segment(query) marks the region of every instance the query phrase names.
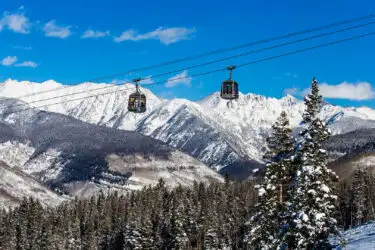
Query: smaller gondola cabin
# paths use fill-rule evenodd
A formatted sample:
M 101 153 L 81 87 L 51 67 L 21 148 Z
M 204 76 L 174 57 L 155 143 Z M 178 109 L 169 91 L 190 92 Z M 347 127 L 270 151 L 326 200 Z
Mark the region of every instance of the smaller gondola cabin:
M 128 102 L 128 110 L 129 112 L 140 113 L 144 113 L 146 110 L 146 96 L 140 92 L 139 86 L 138 84 L 141 80 L 141 78 L 140 78 L 133 80 L 136 86 L 136 92 L 130 94 Z

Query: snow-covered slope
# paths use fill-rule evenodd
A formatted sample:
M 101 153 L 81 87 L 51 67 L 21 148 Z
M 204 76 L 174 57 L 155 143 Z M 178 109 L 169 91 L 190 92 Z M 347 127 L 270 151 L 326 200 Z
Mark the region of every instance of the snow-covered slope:
M 272 125 L 283 109 L 288 113 L 292 126 L 296 127 L 300 124 L 304 108 L 303 101 L 288 95 L 280 99 L 266 97 L 253 94 L 240 94 L 239 99 L 234 101 L 227 101 L 220 98 L 219 93 L 214 93 L 200 101 L 194 102 L 182 99 L 164 100 L 160 99 L 146 89 L 141 89 L 148 97 L 147 110 L 145 114 L 129 114 L 126 108 L 128 95 L 135 89 L 123 91 L 47 107 L 43 109 L 69 115 L 76 118 L 90 123 L 103 125 L 115 128 L 136 131 L 160 140 L 193 156 L 216 170 L 224 170 L 230 172 L 229 166 L 241 165 L 249 169 L 253 168 L 257 162 L 262 162 L 262 156 L 264 152 L 265 140 Z M 21 98 L 27 102 L 31 102 L 48 98 L 89 90 L 90 92 L 72 96 L 67 96 L 43 102 L 34 103 L 30 104 L 36 106 L 68 100 L 123 88 L 125 89 L 131 86 L 108 88 L 97 91 L 92 90 L 105 87 L 110 85 L 87 83 L 68 88 L 53 81 L 49 81 L 42 83 L 20 82 L 12 80 L 6 80 L 0 87 L 0 96 L 16 97 L 53 89 L 57 87 L 62 88 L 57 91 Z M 375 111 L 365 107 L 357 108 L 345 108 L 326 104 L 322 107 L 321 118 L 325 120 L 335 135 L 363 128 L 375 128 Z
M 52 104 L 54 105 L 43 107 L 41 109 L 52 112 L 61 113 L 83 120 L 90 123 L 129 130 L 135 130 L 136 124 L 143 116 L 127 112 L 128 96 L 135 91 L 135 86 L 131 84 L 127 84 L 120 86 L 105 84 L 84 83 L 74 86 L 65 86 L 52 80 L 39 83 L 24 81 L 17 81 L 9 79 L 0 84 L 0 96 L 11 98 L 18 98 L 34 107 Z M 142 92 L 147 95 L 147 105 L 148 109 L 146 114 L 152 110 L 163 101 L 155 96 L 152 92 L 147 89 L 141 88 Z M 92 96 L 92 97 L 84 99 L 81 98 Z M 37 95 L 31 95 L 35 93 L 41 93 Z M 70 101 L 74 99 L 80 99 L 75 101 Z M 52 91 L 57 88 L 59 91 Z
M 351 229 L 344 232 L 343 236 L 348 242 L 346 246 L 345 247 L 338 245 L 340 244 L 337 238 L 333 238 L 332 237 L 331 242 L 336 248 L 334 249 L 341 250 L 374 250 L 375 248 L 375 222 L 370 222 L 365 224 Z
M 18 204 L 22 201 L 23 197 L 31 197 L 40 201 L 42 205 L 49 206 L 58 204 L 66 199 L 53 192 L 47 188 L 43 186 L 37 181 L 30 176 L 26 174 L 18 169 L 9 167 L 6 163 L 0 161 L 0 209 L 6 209 L 14 206 Z
M 156 184 L 159 178 L 164 178 L 167 185 L 174 186 L 179 184 L 190 185 L 195 181 L 222 181 L 222 177 L 214 171 L 194 158 L 150 137 L 130 131 L 126 131 L 90 124 L 65 115 L 30 109 L 24 112 L 11 112 L 14 108 L 14 103 L 22 103 L 14 99 L 6 99 L 0 98 L 0 159 L 12 168 L 16 168 L 55 190 L 66 192 L 73 195 L 85 196 L 104 188 L 128 190 L 133 189 L 139 189 L 146 185 Z

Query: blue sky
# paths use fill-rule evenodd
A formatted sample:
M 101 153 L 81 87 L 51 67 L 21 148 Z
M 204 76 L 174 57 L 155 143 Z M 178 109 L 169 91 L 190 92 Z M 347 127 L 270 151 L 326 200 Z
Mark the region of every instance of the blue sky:
M 66 84 L 74 84 L 140 67 L 249 42 L 375 13 L 375 2 L 370 0 L 292 1 L 254 1 L 248 0 L 234 1 L 168 1 L 79 0 L 52 1 L 24 0 L 0 0 L 0 82 L 8 78 L 41 82 L 50 79 Z M 236 70 L 233 77 L 240 83 L 240 91 L 244 93 L 254 93 L 274 97 L 281 97 L 285 92 L 302 95 L 315 75 L 322 84 L 322 90 L 330 103 L 348 106 L 369 106 L 375 108 L 374 94 L 375 74 L 374 68 L 375 48 L 375 35 L 350 42 L 261 63 Z M 196 100 L 220 89 L 221 81 L 229 76 L 225 72 L 167 85 L 156 85 L 149 88 L 155 93 L 164 97 L 178 97 Z M 364 28 L 244 57 L 239 59 L 179 73 L 189 75 L 234 64 L 238 64 L 264 58 L 323 43 L 369 32 L 375 31 L 375 24 Z M 228 53 L 117 78 L 119 80 L 155 75 L 239 52 Z M 244 52 L 276 44 L 283 41 L 248 48 L 240 51 Z M 116 79 L 111 78 L 104 80 L 108 82 Z M 169 79 L 165 77 L 154 80 Z

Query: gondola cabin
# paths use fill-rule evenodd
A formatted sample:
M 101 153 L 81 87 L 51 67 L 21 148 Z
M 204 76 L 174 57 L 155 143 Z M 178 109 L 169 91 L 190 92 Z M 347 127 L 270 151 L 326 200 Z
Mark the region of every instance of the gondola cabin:
M 129 97 L 128 107 L 128 111 L 136 113 L 142 113 L 146 111 L 146 97 L 144 94 L 138 93 L 131 93 Z
M 232 80 L 227 80 L 222 83 L 221 92 L 221 98 L 228 100 L 237 99 L 238 99 L 239 94 L 238 93 L 238 85 L 236 81 Z
M 236 81 L 232 80 L 232 71 L 237 67 L 233 66 L 231 66 L 227 68 L 230 72 L 230 76 L 229 79 L 222 82 L 221 91 L 221 98 L 228 100 L 238 99 L 239 93 L 238 88 L 238 84 Z
M 141 78 L 139 78 L 132 81 L 135 82 L 136 86 L 136 92 L 130 94 L 128 102 L 128 110 L 129 112 L 140 113 L 144 113 L 146 110 L 146 96 L 140 92 L 139 86 L 138 84 L 141 80 Z

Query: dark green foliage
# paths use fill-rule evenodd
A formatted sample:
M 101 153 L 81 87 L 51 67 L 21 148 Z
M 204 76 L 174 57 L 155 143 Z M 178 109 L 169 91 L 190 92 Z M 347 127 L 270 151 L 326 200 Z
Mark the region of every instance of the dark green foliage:
M 109 195 L 99 194 L 95 197 L 87 200 L 75 200 L 62 204 L 55 208 L 42 208 L 38 201 L 30 199 L 24 199 L 18 208 L 7 211 L 0 211 L 0 249 L 129 249 L 201 249 L 210 246 L 220 249 L 227 247 L 231 249 L 247 249 L 243 244 L 245 235 L 250 230 L 246 226 L 246 222 L 250 216 L 254 214 L 254 205 L 256 201 L 256 191 L 252 182 L 234 183 L 229 182 L 221 184 L 206 185 L 202 183 L 195 183 L 191 188 L 179 187 L 172 189 L 167 189 L 162 179 L 158 185 L 124 195 L 114 192 Z M 339 188 L 338 196 L 340 205 L 337 211 L 337 218 L 341 227 L 349 227 L 354 225 L 356 221 L 351 222 L 351 217 L 354 213 L 352 209 L 355 192 L 350 185 Z M 362 170 L 364 178 L 369 185 L 362 193 L 355 193 L 367 199 L 365 209 L 373 207 L 375 202 L 374 194 L 368 192 L 375 189 L 373 179 L 369 173 Z M 362 222 L 374 219 L 370 214 L 369 210 L 365 210 Z
M 118 249 L 201 249 L 209 245 L 218 249 L 229 247 L 233 249 L 241 249 L 245 231 L 243 227 L 253 205 L 255 201 L 256 195 L 252 182 L 234 183 L 228 182 L 224 184 L 218 183 L 207 185 L 203 183 L 196 183 L 190 188 L 181 186 L 171 189 L 166 187 L 164 181 L 160 180 L 156 187 L 147 187 L 140 191 L 136 191 L 121 195 L 116 192 L 106 195 L 101 193 L 87 200 L 80 200 L 76 199 L 53 208 L 43 208 L 37 201 L 30 199 L 24 199 L 20 206 L 7 212 L 0 210 L 0 249 Z
M 342 184 L 339 189 L 338 197 L 339 201 L 339 210 L 337 213 L 338 220 L 340 225 L 345 229 L 347 229 L 353 226 L 357 226 L 367 222 L 375 219 L 374 209 L 375 203 L 375 184 L 374 177 L 371 173 L 370 167 L 358 166 L 354 173 L 351 185 L 346 184 Z

